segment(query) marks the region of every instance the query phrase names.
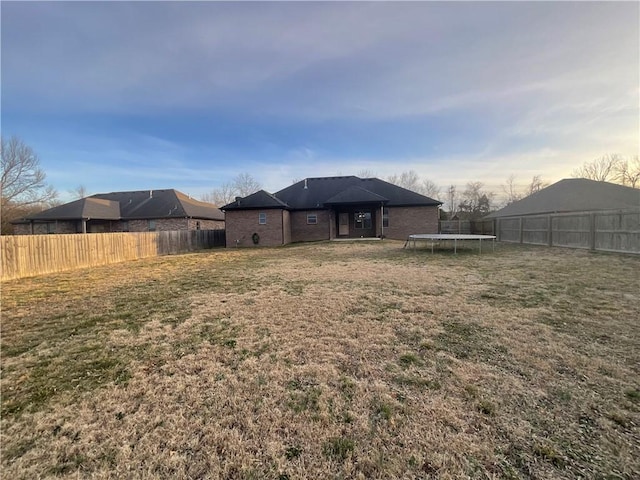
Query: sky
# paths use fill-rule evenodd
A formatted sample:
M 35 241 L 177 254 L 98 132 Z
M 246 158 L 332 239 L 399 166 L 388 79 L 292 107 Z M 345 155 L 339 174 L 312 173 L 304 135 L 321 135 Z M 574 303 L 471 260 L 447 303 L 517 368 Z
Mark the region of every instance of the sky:
M 498 194 L 510 174 L 523 186 L 536 174 L 549 184 L 568 177 L 582 164 L 608 154 L 637 155 L 640 148 L 640 3 L 634 2 L 20 2 L 1 1 L 1 116 L 3 137 L 17 136 L 36 151 L 49 182 L 66 202 L 72 199 L 72 191 L 82 185 L 90 194 L 116 191 L 173 188 L 198 198 L 247 171 L 272 193 L 302 178 L 369 173 L 383 179 L 410 169 L 443 188 L 478 180 Z

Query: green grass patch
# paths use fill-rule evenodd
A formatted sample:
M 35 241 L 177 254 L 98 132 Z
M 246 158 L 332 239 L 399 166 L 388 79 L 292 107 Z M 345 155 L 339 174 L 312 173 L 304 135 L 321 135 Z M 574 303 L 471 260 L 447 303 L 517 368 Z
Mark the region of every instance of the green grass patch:
M 127 362 L 123 357 L 112 354 L 101 346 L 94 345 L 81 348 L 76 348 L 69 352 L 68 362 L 58 358 L 43 358 L 31 366 L 21 382 L 3 392 L 2 411 L 2 417 L 8 417 L 18 415 L 25 411 L 33 412 L 40 409 L 56 396 L 72 391 L 77 392 L 89 391 L 112 382 L 119 385 L 126 385 L 132 375 L 127 366 Z
M 333 460 L 344 461 L 351 455 L 352 455 L 355 449 L 355 443 L 351 438 L 338 437 L 332 438 L 323 444 L 323 452 L 326 457 Z

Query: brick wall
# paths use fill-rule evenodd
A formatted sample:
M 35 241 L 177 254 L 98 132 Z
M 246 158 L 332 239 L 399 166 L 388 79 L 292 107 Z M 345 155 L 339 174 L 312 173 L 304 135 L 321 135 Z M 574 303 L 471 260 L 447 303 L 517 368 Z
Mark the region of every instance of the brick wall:
M 438 206 L 431 207 L 393 207 L 389 208 L 389 226 L 384 229 L 385 237 L 393 239 L 405 240 L 410 234 L 431 233 L 438 233 Z
M 267 209 L 263 210 L 232 210 L 225 213 L 227 247 L 244 246 L 244 247 L 261 246 L 275 246 L 287 243 L 287 235 L 283 236 L 283 226 L 287 225 L 289 221 L 289 212 L 281 209 Z M 259 224 L 259 213 L 266 213 L 266 224 Z M 255 245 L 252 239 L 254 233 L 259 234 L 259 244 Z
M 188 219 L 188 230 L 216 230 L 225 228 L 225 222 L 216 220 L 204 220 L 194 219 L 190 218 L 192 219 Z M 196 228 L 198 227 L 198 221 L 201 228 Z
M 173 218 L 171 219 L 155 219 L 155 231 L 197 230 L 197 222 L 200 222 L 200 230 L 209 230 L 224 229 L 224 221 L 208 220 L 203 220 L 188 218 Z M 111 229 L 112 232 L 121 232 L 125 231 L 134 232 L 145 232 L 149 231 L 149 220 L 144 219 L 138 220 L 130 220 L 125 223 L 124 221 L 116 221 L 112 222 Z
M 225 221 L 207 220 L 202 220 L 182 218 L 176 218 L 172 219 L 155 219 L 156 226 L 154 231 L 197 230 L 196 222 L 200 222 L 200 230 L 208 230 L 225 229 Z M 124 232 L 149 232 L 149 220 L 130 220 L 128 221 L 91 221 L 87 222 L 87 231 L 91 233 Z M 80 221 L 57 221 L 59 222 L 41 223 L 33 223 L 33 234 L 46 234 L 53 233 L 57 234 L 76 233 L 82 233 L 82 226 Z M 30 224 L 16 224 L 14 227 L 14 233 L 18 235 L 27 235 L 32 233 Z
M 312 210 L 308 211 L 296 211 L 291 213 L 291 241 L 295 242 L 306 241 L 328 240 L 330 237 L 331 216 L 329 210 Z M 307 214 L 315 214 L 317 217 L 317 224 L 307 224 Z
M 78 230 L 78 222 L 74 221 L 57 221 L 59 222 L 41 223 L 33 223 L 33 234 L 40 235 L 38 234 L 60 233 L 58 234 L 67 233 L 81 233 L 81 230 Z M 32 234 L 31 228 L 32 228 L 30 224 L 16 224 L 14 227 L 14 234 L 19 235 L 27 235 Z

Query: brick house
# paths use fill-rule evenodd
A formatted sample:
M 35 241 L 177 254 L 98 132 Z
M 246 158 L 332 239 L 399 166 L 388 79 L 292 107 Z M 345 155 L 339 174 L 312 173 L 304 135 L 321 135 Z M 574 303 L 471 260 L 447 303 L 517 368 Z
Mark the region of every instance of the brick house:
M 211 204 L 195 200 L 184 194 L 173 189 L 117 192 L 94 195 L 49 209 L 12 222 L 16 234 L 81 233 L 136 232 L 178 230 L 212 230 L 225 228 L 224 215 L 221 210 Z
M 326 240 L 340 238 L 382 238 L 405 239 L 412 233 L 438 233 L 439 208 L 441 202 L 376 178 L 361 178 L 354 176 L 335 177 L 309 178 L 298 182 L 274 194 L 261 190 L 243 198 L 239 198 L 222 208 L 225 213 L 227 246 L 266 246 L 283 245 L 294 242 Z

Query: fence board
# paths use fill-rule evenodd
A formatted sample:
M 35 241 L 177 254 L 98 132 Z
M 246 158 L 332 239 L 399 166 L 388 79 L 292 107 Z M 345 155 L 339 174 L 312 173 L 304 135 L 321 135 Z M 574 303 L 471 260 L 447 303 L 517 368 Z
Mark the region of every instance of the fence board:
M 545 245 L 549 243 L 548 234 L 549 236 L 548 227 L 548 221 L 547 216 L 531 216 L 531 217 L 522 217 L 522 243 Z
M 197 231 L 174 231 L 74 234 L 24 235 L 0 236 L 1 279 L 6 280 L 114 263 L 160 255 L 175 254 L 219 246 L 225 246 L 225 230 L 199 230 Z

